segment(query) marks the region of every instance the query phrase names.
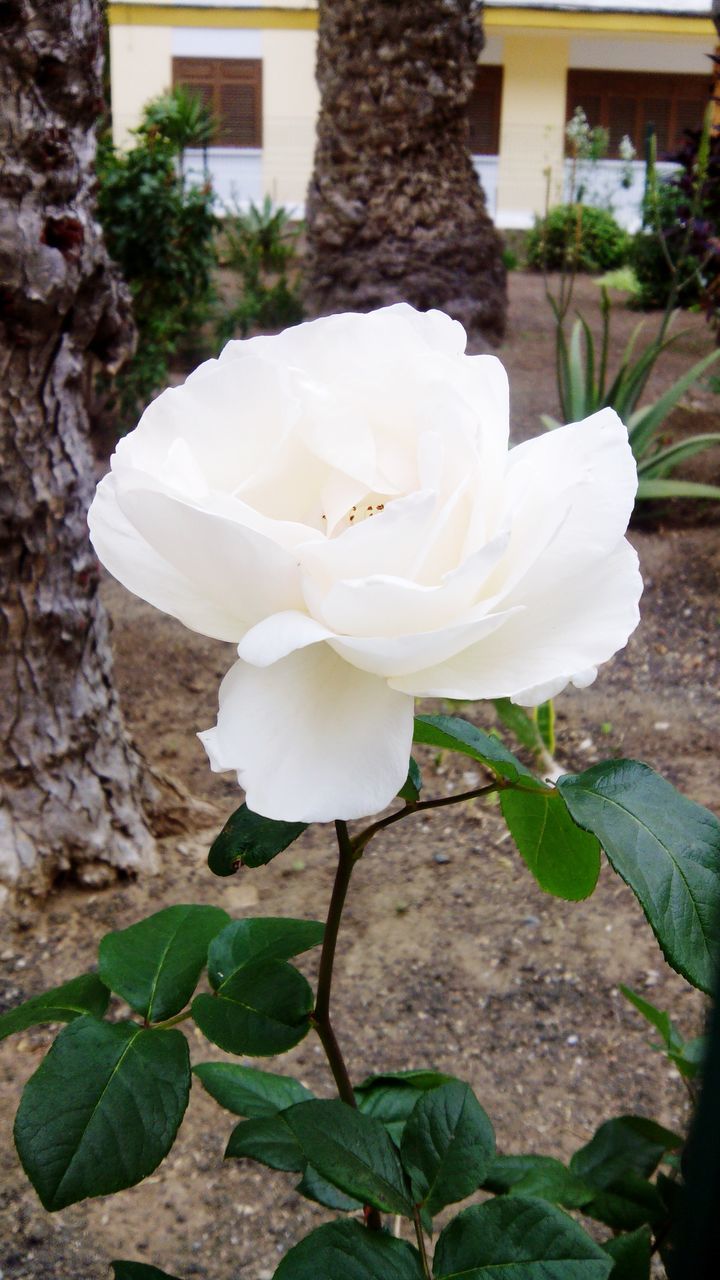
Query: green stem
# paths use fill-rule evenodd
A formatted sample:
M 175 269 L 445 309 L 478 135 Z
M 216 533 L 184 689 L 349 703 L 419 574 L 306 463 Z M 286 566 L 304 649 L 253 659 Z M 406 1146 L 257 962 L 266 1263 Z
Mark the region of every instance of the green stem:
M 354 850 L 345 822 L 338 820 L 335 824 L 339 851 L 339 855 L 334 884 L 327 915 L 320 963 L 315 1007 L 311 1019 L 320 1039 L 333 1075 L 340 1099 L 352 1107 L 357 1106 L 348 1070 L 330 1019 L 330 1007 L 334 962 L 341 917 L 354 865 L 359 856 Z M 382 1219 L 378 1210 L 370 1206 L 365 1206 L 365 1218 L 367 1227 L 372 1230 L 382 1230 Z
M 427 1254 L 424 1235 L 418 1207 L 416 1205 L 413 1210 L 413 1218 L 415 1229 L 416 1237 L 420 1254 L 423 1271 L 426 1280 L 431 1280 L 432 1275 L 429 1260 Z
M 166 1020 L 159 1022 L 150 1024 L 146 1023 L 149 1028 L 153 1030 L 164 1030 L 169 1029 L 191 1017 L 192 1013 L 191 1008 L 186 1010 Z

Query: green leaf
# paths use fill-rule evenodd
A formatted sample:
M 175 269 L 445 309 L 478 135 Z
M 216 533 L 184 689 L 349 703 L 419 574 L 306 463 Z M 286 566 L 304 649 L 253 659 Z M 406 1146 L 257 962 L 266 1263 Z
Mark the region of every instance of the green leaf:
M 344 1220 L 328 1223 L 312 1232 L 284 1256 L 272 1280 L 423 1280 L 423 1272 L 418 1253 L 410 1245 L 383 1232 L 368 1231 L 357 1222 Z
M 308 1164 L 301 1180 L 295 1188 L 298 1193 L 311 1200 L 333 1210 L 344 1212 L 354 1212 L 362 1208 L 362 1202 L 346 1195 L 320 1176 L 317 1171 Z
M 286 1122 L 283 1113 L 275 1115 L 245 1120 L 236 1126 L 231 1135 L 225 1151 L 225 1158 L 250 1158 L 276 1170 L 303 1172 L 306 1165 L 306 1158 L 300 1145 Z
M 324 925 L 315 921 L 268 917 L 264 918 L 249 918 L 233 921 L 213 939 L 208 952 L 208 973 L 211 984 L 221 995 L 242 969 L 272 961 L 287 960 L 319 944 L 323 939 Z
M 517 1156 L 499 1156 L 494 1159 L 482 1187 L 497 1194 L 525 1195 L 539 1198 L 569 1209 L 580 1208 L 591 1200 L 595 1193 L 591 1187 L 569 1171 L 561 1161 L 544 1155 L 529 1154 Z
M 411 1216 L 413 1207 L 407 1191 L 404 1174 L 397 1151 L 381 1124 L 338 1100 L 314 1100 L 298 1104 L 282 1113 L 282 1117 L 297 1138 L 307 1161 L 321 1176 L 347 1194 L 383 1211 Z
M 697 435 L 657 450 L 647 456 L 638 467 L 638 476 L 647 478 L 668 476 L 680 463 L 709 449 L 720 445 L 720 433 L 715 432 Z
M 538 791 L 507 789 L 501 793 L 500 802 L 503 815 L 517 847 L 528 867 L 543 890 L 563 899 L 575 901 L 588 897 L 596 886 L 600 869 L 600 846 L 596 838 L 577 825 L 570 815 L 561 795 L 556 790 Z
M 496 713 L 501 721 L 515 736 L 522 746 L 536 754 L 543 746 L 538 725 L 525 709 L 514 703 L 508 698 L 499 698 L 492 700 Z
M 651 1120 L 636 1115 L 624 1115 L 607 1121 L 600 1125 L 590 1141 L 573 1154 L 569 1163 L 570 1171 L 594 1187 L 604 1189 L 609 1188 L 617 1179 L 631 1172 L 641 1178 L 648 1178 L 655 1170 L 665 1154 L 682 1146 L 683 1140 L 681 1136 L 668 1130 Z
M 395 1143 L 399 1146 L 406 1122 L 416 1104 L 426 1091 L 452 1081 L 454 1077 L 442 1073 L 422 1070 L 411 1070 L 371 1075 L 354 1089 L 357 1105 L 362 1113 L 373 1117 L 382 1123 Z
M 547 751 L 553 756 L 556 747 L 555 730 L 555 711 L 553 699 L 549 699 L 535 708 L 535 718 L 539 734 Z
M 453 1219 L 440 1235 L 435 1252 L 433 1267 L 436 1280 L 509 1280 L 607 1280 L 613 1264 L 606 1253 L 566 1214 L 540 1200 L 520 1197 L 500 1197 L 464 1210 Z
M 413 1201 L 422 1205 L 431 1217 L 448 1204 L 464 1199 L 482 1184 L 494 1154 L 494 1132 L 490 1120 L 467 1084 L 455 1081 L 425 1093 L 416 1105 L 405 1127 L 401 1148 L 401 1161 L 410 1178 Z
M 35 996 L 0 1016 L 0 1040 L 34 1025 L 49 1022 L 69 1022 L 85 1014 L 91 1014 L 101 1019 L 107 1009 L 110 993 L 106 987 L 94 973 L 79 976 L 59 986 Z
M 703 498 L 716 499 L 720 498 L 720 487 L 695 481 L 667 478 L 657 478 L 640 476 L 638 483 L 637 500 L 650 500 L 672 498 L 687 498 L 698 499 Z
M 113 1261 L 111 1265 L 113 1269 L 114 1280 L 177 1280 L 179 1279 L 151 1265 L 130 1261 Z
M 273 1115 L 299 1102 L 311 1099 L 314 1095 L 299 1082 L 293 1078 L 231 1063 L 204 1062 L 196 1065 L 193 1070 L 212 1097 L 224 1108 L 237 1115 L 254 1118 Z
M 200 975 L 206 964 L 210 942 L 231 920 L 225 911 L 213 906 L 179 905 L 166 908 L 125 929 L 108 934 L 99 942 L 99 972 L 106 985 L 125 999 L 132 1009 L 149 1021 L 161 1021 L 182 1011 L 195 989 Z
M 616 1178 L 608 1188 L 597 1193 L 592 1200 L 583 1206 L 583 1213 L 618 1231 L 634 1231 L 645 1224 L 660 1225 L 666 1217 L 665 1205 L 658 1189 L 654 1184 L 634 1173 L 630 1172 Z
M 581 774 L 561 777 L 557 785 L 575 822 L 596 834 L 611 864 L 637 896 L 668 962 L 694 985 L 710 994 L 720 956 L 720 822 L 710 811 L 690 801 L 646 765 L 633 761 L 621 760 L 600 764 Z
M 279 821 L 264 817 L 253 812 L 243 803 L 229 819 L 211 846 L 208 856 L 208 864 L 212 872 L 219 876 L 231 876 L 240 866 L 255 867 L 265 865 L 297 839 L 307 828 L 307 824 Z
M 225 979 L 215 995 L 199 994 L 192 1003 L 192 1015 L 199 1028 L 211 1041 L 226 1051 L 238 1055 L 267 1056 L 284 1052 L 301 1041 L 309 1030 L 309 1014 L 313 1006 L 313 993 L 306 979 L 293 967 L 283 961 L 276 960 L 260 965 L 246 965 Z
M 46 1210 L 58 1210 L 87 1197 L 110 1194 L 137 1183 L 155 1170 L 172 1145 L 187 1104 L 191 1082 L 187 1043 L 179 1031 L 156 1031 L 125 1022 L 110 1024 L 86 1015 L 65 1027 L 25 1088 L 15 1122 L 15 1139 L 21 1161 Z
M 603 1243 L 603 1248 L 613 1260 L 614 1264 L 609 1280 L 650 1280 L 651 1250 L 651 1234 L 647 1226 L 643 1226 L 630 1234 L 618 1236 Z
M 714 350 L 695 364 L 651 405 L 633 414 L 629 431 L 630 443 L 636 458 L 642 458 L 653 436 L 670 412 L 689 388 L 720 356 L 720 351 Z
M 416 802 L 419 798 L 422 787 L 422 780 L 419 766 L 413 757 L 410 757 L 408 776 L 397 796 L 409 803 Z
M 627 987 L 621 984 L 620 989 L 624 996 L 660 1034 L 667 1048 L 677 1048 L 682 1042 L 682 1038 L 672 1022 L 668 1013 L 659 1009 L 648 1001 Z
M 452 750 L 467 755 L 483 764 L 502 779 L 514 784 L 520 784 L 541 790 L 546 789 L 544 784 L 531 773 L 498 739 L 486 734 L 472 724 L 458 717 L 442 716 L 421 716 L 415 718 L 414 738 L 416 742 Z

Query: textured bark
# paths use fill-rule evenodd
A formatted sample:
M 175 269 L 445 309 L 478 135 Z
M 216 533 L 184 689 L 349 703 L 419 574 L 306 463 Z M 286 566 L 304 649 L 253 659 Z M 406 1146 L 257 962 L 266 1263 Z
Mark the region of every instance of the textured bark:
M 484 41 L 479 0 L 320 0 L 317 76 L 321 97 L 314 171 L 308 194 L 306 304 L 315 315 L 345 310 L 364 311 L 403 299 L 422 309 L 439 306 L 473 330 L 496 342 L 505 331 L 506 281 L 501 255 L 502 243 L 486 211 L 485 200 L 470 159 L 466 111 Z
M 98 0 L 0 0 L 0 279 L 0 569 L 3 585 L 0 613 L 0 882 L 40 890 L 68 869 L 91 884 L 112 875 L 108 868 L 137 869 L 153 865 L 154 843 L 144 819 L 141 762 L 124 733 L 113 688 L 107 619 L 98 599 L 98 573 L 84 520 L 93 489 L 93 469 L 83 395 L 88 359 L 96 356 L 111 367 L 125 355 L 132 333 L 128 299 L 112 268 L 93 217 L 94 123 L 100 110 L 101 28 Z

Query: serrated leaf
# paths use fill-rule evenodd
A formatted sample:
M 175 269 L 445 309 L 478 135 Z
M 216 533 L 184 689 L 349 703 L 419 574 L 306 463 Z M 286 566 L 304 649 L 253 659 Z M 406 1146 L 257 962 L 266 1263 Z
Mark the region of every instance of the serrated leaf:
M 179 1279 L 151 1265 L 130 1261 L 114 1261 L 110 1264 L 113 1269 L 114 1280 L 177 1280 Z
M 398 797 L 408 802 L 416 802 L 419 798 L 422 787 L 422 780 L 419 767 L 415 759 L 411 757 L 409 763 L 408 777 L 398 793 Z
M 611 864 L 636 895 L 669 963 L 695 986 L 710 994 L 720 958 L 720 822 L 710 811 L 690 801 L 645 764 L 624 760 L 600 764 L 579 775 L 565 775 L 557 784 L 575 822 L 596 834 Z
M 354 1090 L 358 1108 L 362 1113 L 373 1117 L 381 1122 L 395 1143 L 399 1146 L 406 1121 L 419 1100 L 428 1089 L 434 1089 L 455 1079 L 443 1073 L 421 1070 L 410 1070 L 393 1073 L 383 1073 L 369 1076 Z
M 312 1099 L 314 1095 L 298 1081 L 293 1078 L 231 1063 L 206 1062 L 198 1064 L 192 1069 L 212 1097 L 224 1108 L 237 1115 L 253 1118 L 273 1115 L 299 1102 Z
M 456 1216 L 441 1233 L 436 1247 L 433 1268 L 436 1280 L 510 1280 L 607 1280 L 613 1264 L 605 1252 L 566 1214 L 541 1200 L 519 1197 L 498 1198 L 466 1209 Z
M 0 1016 L 0 1039 L 38 1024 L 56 1022 L 68 1022 L 86 1014 L 91 1014 L 98 1018 L 102 1018 L 109 1004 L 110 992 L 94 973 L 79 976 L 59 986 L 35 996 Z
M 494 1131 L 489 1119 L 467 1084 L 456 1081 L 425 1093 L 417 1103 L 405 1126 L 401 1148 L 401 1161 L 410 1178 L 413 1201 L 422 1205 L 431 1218 L 444 1207 L 468 1196 L 482 1184 L 494 1154 Z
M 500 803 L 503 815 L 518 850 L 540 886 L 544 891 L 566 900 L 577 901 L 588 897 L 596 886 L 600 869 L 600 846 L 597 839 L 574 822 L 560 794 L 553 790 L 541 792 L 508 788 L 500 794 Z
M 318 1171 L 308 1164 L 302 1178 L 295 1188 L 298 1193 L 311 1200 L 333 1210 L 343 1212 L 354 1212 L 359 1210 L 363 1207 L 361 1202 L 346 1195 L 318 1174 Z
M 212 872 L 220 877 L 232 875 L 240 866 L 255 867 L 265 865 L 297 839 L 307 828 L 307 824 L 281 821 L 264 817 L 253 812 L 244 803 L 231 816 L 212 844 L 208 856 L 208 864 Z
M 268 1056 L 284 1052 L 298 1043 L 309 1031 L 309 1015 L 313 1005 L 313 993 L 306 979 L 296 968 L 280 960 L 258 965 L 246 965 L 224 980 L 215 995 L 201 994 L 195 997 L 191 1007 L 194 1021 L 208 1039 L 226 1051 L 237 1055 Z
M 423 1280 L 423 1271 L 418 1254 L 412 1246 L 383 1232 L 368 1231 L 357 1222 L 344 1220 L 329 1223 L 312 1232 L 284 1256 L 272 1280 Z
M 497 1156 L 491 1165 L 483 1185 L 484 1189 L 490 1190 L 497 1194 L 525 1195 L 539 1198 L 566 1208 L 579 1208 L 590 1201 L 595 1193 L 591 1187 L 569 1171 L 559 1160 L 544 1155 L 528 1154 L 516 1156 Z
M 225 1151 L 225 1158 L 251 1158 L 273 1169 L 294 1172 L 303 1172 L 306 1165 L 306 1158 L 298 1141 L 286 1122 L 282 1113 L 275 1115 L 245 1120 L 236 1126 L 231 1135 Z
M 191 1083 L 187 1042 L 179 1031 L 152 1031 L 127 1022 L 111 1024 L 88 1016 L 77 1019 L 61 1031 L 45 1059 L 25 1087 L 15 1122 L 15 1139 L 20 1159 L 45 1208 L 54 1211 L 91 1196 L 106 1195 L 134 1185 L 152 1173 L 171 1147 L 186 1107 Z
M 316 946 L 323 940 L 324 926 L 321 922 L 270 917 L 259 917 L 233 921 L 213 939 L 208 952 L 208 974 L 211 985 L 221 994 L 234 979 L 236 974 L 251 965 L 256 967 L 270 961 L 287 960 Z
M 610 1275 L 610 1280 L 650 1280 L 651 1250 L 651 1235 L 648 1227 L 644 1226 L 630 1234 L 618 1236 L 603 1243 L 603 1248 L 613 1260 L 613 1269 Z
M 383 1211 L 411 1216 L 413 1207 L 407 1189 L 404 1174 L 397 1151 L 380 1123 L 338 1100 L 314 1100 L 299 1104 L 282 1113 L 282 1117 L 297 1138 L 307 1161 L 319 1174 L 348 1195 Z
M 99 970 L 103 981 L 127 1002 L 133 1010 L 149 1021 L 161 1021 L 181 1011 L 189 1001 L 207 961 L 209 943 L 231 920 L 226 911 L 213 906 L 177 905 L 166 908 L 127 928 L 104 936 L 99 945 Z
M 520 784 L 541 790 L 545 789 L 545 784 L 534 776 L 499 740 L 485 733 L 472 724 L 458 717 L 442 716 L 420 716 L 415 718 L 414 741 L 455 751 L 467 755 L 483 764 L 499 777 L 513 784 Z
M 682 1146 L 683 1137 L 642 1116 L 624 1115 L 602 1123 L 589 1142 L 573 1154 L 569 1163 L 570 1171 L 595 1188 L 605 1189 L 610 1187 L 617 1178 L 633 1173 L 641 1178 L 648 1178 L 655 1170 L 665 1154 Z

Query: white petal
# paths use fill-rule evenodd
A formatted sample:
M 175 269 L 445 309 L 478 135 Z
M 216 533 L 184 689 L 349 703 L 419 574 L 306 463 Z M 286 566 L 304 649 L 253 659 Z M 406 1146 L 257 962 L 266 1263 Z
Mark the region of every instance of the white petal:
M 259 667 L 266 667 L 286 657 L 293 652 L 324 640 L 334 637 L 334 633 L 307 615 L 296 611 L 287 611 L 274 614 L 262 620 L 249 630 L 238 645 L 238 655 L 243 661 Z
M 502 627 L 446 662 L 390 681 L 393 687 L 420 696 L 439 696 L 463 699 L 510 697 L 518 700 L 524 693 L 562 679 L 562 686 L 606 660 L 623 647 L 639 620 L 638 602 L 642 589 L 636 553 L 624 539 L 612 553 L 570 582 L 560 581 L 541 598 L 532 600 L 528 607 L 509 616 Z
M 267 614 L 302 606 L 296 557 L 260 534 L 213 512 L 201 510 L 168 495 L 138 488 L 116 494 L 118 506 L 137 534 L 152 551 L 153 575 L 143 569 L 141 555 L 128 564 L 118 546 L 105 544 L 101 559 L 121 582 L 150 603 L 179 618 L 185 624 L 208 635 L 216 636 L 218 615 L 226 621 L 220 638 L 238 641 L 247 629 Z M 187 582 L 186 597 L 193 600 L 191 613 L 178 604 L 176 586 L 178 575 Z M 173 594 L 168 598 L 166 576 L 170 582 Z M 203 608 L 207 607 L 207 625 L 204 620 Z
M 115 477 L 111 472 L 100 482 L 88 514 L 91 541 L 100 561 L 122 585 L 144 600 L 183 622 L 188 628 L 218 640 L 237 641 L 239 633 L 237 615 L 233 607 L 234 602 L 228 593 L 219 601 L 211 601 L 205 594 L 199 595 L 196 584 L 161 556 L 142 536 L 121 510 L 115 494 Z
M 507 537 L 500 537 L 451 573 L 446 574 L 441 585 L 430 587 L 387 574 L 378 574 L 360 579 L 341 580 L 330 587 L 318 605 L 324 623 L 341 637 L 400 637 L 439 630 L 469 620 L 469 613 L 478 604 L 485 580 L 507 545 Z
M 507 557 L 498 568 L 496 587 L 503 604 L 528 603 L 530 599 L 542 597 L 559 582 L 581 574 L 614 550 L 627 528 L 637 487 L 636 467 L 628 442 L 626 429 L 613 409 L 605 409 L 580 423 L 561 427 L 511 450 L 505 486 L 506 500 L 505 519 L 513 534 Z
M 406 779 L 412 740 L 414 703 L 411 697 L 391 691 L 385 682 L 347 665 L 323 643 L 301 650 L 265 669 L 237 662 L 221 684 L 217 727 L 199 735 L 208 753 L 213 771 L 236 770 L 250 809 L 273 819 L 309 822 L 361 818 L 378 812 L 391 801 Z
M 428 666 L 443 663 L 495 631 L 497 631 L 515 611 L 476 617 L 436 631 L 393 637 L 339 637 L 329 642 L 334 650 L 360 669 L 387 677 L 395 688 L 400 683 L 395 677 L 408 676 L 408 685 L 414 680 L 411 673 L 422 671 Z

